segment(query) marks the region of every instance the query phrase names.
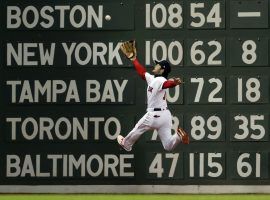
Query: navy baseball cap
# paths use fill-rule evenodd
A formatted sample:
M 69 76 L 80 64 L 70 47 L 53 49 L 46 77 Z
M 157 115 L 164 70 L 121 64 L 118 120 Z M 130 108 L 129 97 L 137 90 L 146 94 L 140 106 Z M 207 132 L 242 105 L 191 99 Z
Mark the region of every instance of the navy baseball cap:
M 164 60 L 160 61 L 154 60 L 155 63 L 160 65 L 163 70 L 164 68 L 164 70 L 167 74 L 171 72 L 171 67 L 168 61 Z

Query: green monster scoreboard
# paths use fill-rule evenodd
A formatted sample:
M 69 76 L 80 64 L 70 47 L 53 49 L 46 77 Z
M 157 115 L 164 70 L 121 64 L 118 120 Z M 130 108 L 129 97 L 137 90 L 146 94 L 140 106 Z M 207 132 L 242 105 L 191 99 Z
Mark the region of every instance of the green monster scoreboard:
M 270 89 L 269 42 L 270 32 L 268 0 L 163 0 L 159 1 L 125 0 L 87 0 L 33 1 L 5 0 L 1 2 L 0 15 L 0 147 L 0 192 L 46 192 L 69 192 L 112 193 L 116 192 L 149 193 L 231 193 L 243 192 L 262 193 L 270 191 L 270 154 L 269 127 L 270 105 L 269 93 Z M 171 153 L 165 151 L 155 130 L 146 132 L 133 147 L 132 152 L 125 152 L 119 148 L 116 139 L 119 134 L 126 136 L 146 111 L 146 82 L 140 79 L 131 63 L 119 52 L 120 42 L 132 39 L 136 40 L 138 59 L 150 73 L 155 60 L 168 60 L 173 68 L 170 77 L 180 77 L 185 83 L 168 91 L 166 97 L 172 116 L 172 135 L 178 126 L 182 127 L 190 134 L 190 145 L 179 144 Z

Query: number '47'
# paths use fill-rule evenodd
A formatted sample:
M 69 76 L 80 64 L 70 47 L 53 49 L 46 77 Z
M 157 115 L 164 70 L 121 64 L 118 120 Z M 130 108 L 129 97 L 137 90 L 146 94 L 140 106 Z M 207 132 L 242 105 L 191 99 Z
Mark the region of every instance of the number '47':
M 155 157 L 149 167 L 149 173 L 156 174 L 158 178 L 162 178 L 163 176 L 164 170 L 162 162 L 163 158 L 161 153 L 157 153 Z M 177 162 L 179 157 L 179 153 L 167 153 L 166 155 L 165 153 L 165 158 L 171 159 L 172 160 L 168 176 L 170 178 L 174 177 L 175 171 L 177 164 Z

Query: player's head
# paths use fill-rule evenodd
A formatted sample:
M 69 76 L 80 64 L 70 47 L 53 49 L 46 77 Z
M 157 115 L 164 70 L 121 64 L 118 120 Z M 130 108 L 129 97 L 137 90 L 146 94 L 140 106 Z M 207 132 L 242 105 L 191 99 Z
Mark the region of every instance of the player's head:
M 155 60 L 156 65 L 154 66 L 153 73 L 157 76 L 159 75 L 164 77 L 167 78 L 169 73 L 171 72 L 171 67 L 168 61 L 164 60 L 160 61 L 157 61 Z

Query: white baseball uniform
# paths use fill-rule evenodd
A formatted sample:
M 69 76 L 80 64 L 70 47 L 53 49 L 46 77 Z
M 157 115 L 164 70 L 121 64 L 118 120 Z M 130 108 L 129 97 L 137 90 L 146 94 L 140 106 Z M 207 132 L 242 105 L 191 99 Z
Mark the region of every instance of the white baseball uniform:
M 159 137 L 162 143 L 165 150 L 170 151 L 174 149 L 181 140 L 178 134 L 171 135 L 172 120 L 171 113 L 167 108 L 166 93 L 167 89 L 163 89 L 163 84 L 167 79 L 161 76 L 156 77 L 146 72 L 145 77 L 148 85 L 147 90 L 147 101 L 148 105 L 147 109 L 147 113 L 139 120 L 135 126 L 123 140 L 123 144 L 125 148 L 131 150 L 133 145 L 139 138 L 143 133 L 151 129 L 156 129 Z M 158 109 L 161 111 L 154 111 Z

